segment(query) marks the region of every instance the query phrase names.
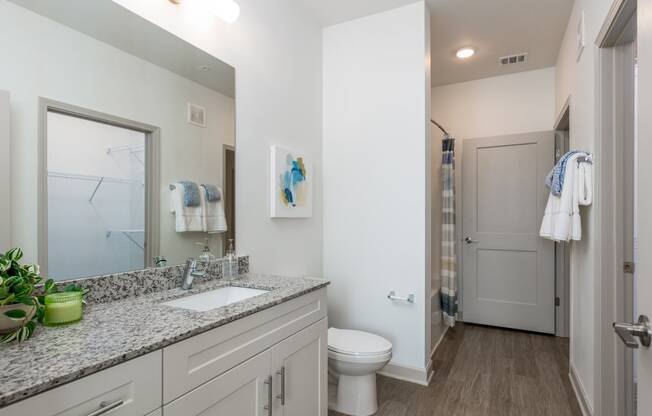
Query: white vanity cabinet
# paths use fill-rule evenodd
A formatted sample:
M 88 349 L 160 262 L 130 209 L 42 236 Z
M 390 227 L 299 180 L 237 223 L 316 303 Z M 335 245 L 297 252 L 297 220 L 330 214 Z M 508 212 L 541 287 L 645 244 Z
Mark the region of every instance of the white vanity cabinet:
M 326 318 L 318 322 L 274 346 L 271 350 L 271 356 L 274 396 L 273 407 L 273 415 L 290 416 L 321 415 L 326 416 L 327 400 L 327 334 L 328 326 Z
M 156 351 L 48 391 L 4 408 L 0 409 L 0 416 L 48 416 L 52 415 L 61 416 L 123 416 L 146 415 L 161 407 L 161 384 L 162 380 L 161 351 Z
M 123 363 L 0 409 L 0 416 L 195 416 L 227 415 L 240 416 L 327 416 L 327 343 L 326 288 L 298 297 L 171 345 L 162 349 Z
M 327 416 L 327 343 L 326 290 L 322 289 L 165 348 L 163 352 L 164 372 L 163 384 L 164 416 L 221 415 L 255 416 L 270 414 L 276 415 Z
M 327 343 L 326 339 L 327 321 L 324 317 L 318 322 L 230 370 L 166 405 L 163 410 L 163 416 L 220 416 L 227 415 L 250 416 L 280 415 L 291 416 L 326 416 L 327 376 L 325 363 Z

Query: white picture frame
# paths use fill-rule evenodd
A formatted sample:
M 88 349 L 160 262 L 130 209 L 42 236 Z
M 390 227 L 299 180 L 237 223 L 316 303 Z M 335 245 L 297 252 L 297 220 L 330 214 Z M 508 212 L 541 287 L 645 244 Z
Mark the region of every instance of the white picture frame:
M 312 217 L 313 191 L 312 172 L 312 161 L 305 153 L 274 144 L 270 149 L 270 218 L 307 218 Z

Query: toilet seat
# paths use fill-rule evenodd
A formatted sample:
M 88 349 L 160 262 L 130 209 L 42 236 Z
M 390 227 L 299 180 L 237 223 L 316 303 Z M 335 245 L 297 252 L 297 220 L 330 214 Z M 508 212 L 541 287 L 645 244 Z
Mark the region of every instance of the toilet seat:
M 329 356 L 333 352 L 333 357 L 337 356 L 346 359 L 346 357 L 366 357 L 375 361 L 391 355 L 392 349 L 392 344 L 384 338 L 377 335 L 362 331 L 333 328 L 329 328 L 328 333 L 328 344 Z
M 385 363 L 392 359 L 392 353 L 390 352 L 384 354 L 370 355 L 360 355 L 344 354 L 333 351 L 329 349 L 328 352 L 328 358 L 331 360 L 335 360 L 348 363 L 363 364 L 368 364 Z

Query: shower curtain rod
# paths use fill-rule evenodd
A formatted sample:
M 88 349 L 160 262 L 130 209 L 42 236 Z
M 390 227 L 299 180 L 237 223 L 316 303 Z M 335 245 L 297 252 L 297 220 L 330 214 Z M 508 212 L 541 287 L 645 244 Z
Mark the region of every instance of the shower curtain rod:
M 432 119 L 430 121 L 440 129 L 447 137 L 451 137 L 451 135 L 438 123 Z

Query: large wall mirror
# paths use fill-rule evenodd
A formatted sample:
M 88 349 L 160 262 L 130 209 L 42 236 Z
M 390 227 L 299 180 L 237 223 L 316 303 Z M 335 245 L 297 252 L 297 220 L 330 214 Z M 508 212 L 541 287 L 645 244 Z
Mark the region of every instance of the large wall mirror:
M 0 125 L 0 131 L 9 131 L 9 140 L 0 140 L 0 152 L 10 153 L 11 178 L 4 178 L 10 197 L 10 233 L 9 244 L 23 248 L 27 261 L 40 264 L 44 276 L 60 280 L 130 271 L 155 265 L 155 258 L 165 257 L 168 264 L 179 264 L 189 257 L 198 257 L 206 244 L 214 256 L 223 256 L 229 239 L 235 238 L 235 69 L 109 0 L 0 0 L 0 47 L 4 56 L 0 71 Z

